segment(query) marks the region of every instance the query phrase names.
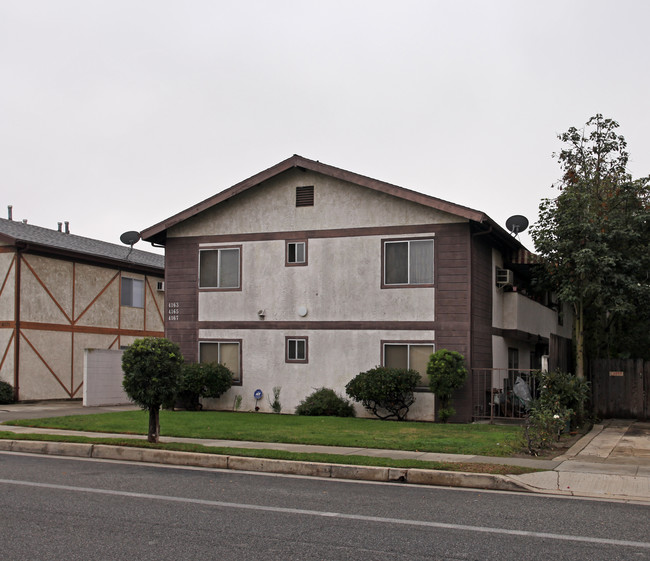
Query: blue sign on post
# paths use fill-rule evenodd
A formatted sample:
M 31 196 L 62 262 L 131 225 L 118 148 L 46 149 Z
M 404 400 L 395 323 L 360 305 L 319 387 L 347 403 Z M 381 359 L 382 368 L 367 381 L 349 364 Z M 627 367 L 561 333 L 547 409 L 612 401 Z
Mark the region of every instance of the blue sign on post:
M 257 400 L 261 399 L 263 397 L 263 393 L 261 389 L 257 389 L 254 393 L 254 398 Z

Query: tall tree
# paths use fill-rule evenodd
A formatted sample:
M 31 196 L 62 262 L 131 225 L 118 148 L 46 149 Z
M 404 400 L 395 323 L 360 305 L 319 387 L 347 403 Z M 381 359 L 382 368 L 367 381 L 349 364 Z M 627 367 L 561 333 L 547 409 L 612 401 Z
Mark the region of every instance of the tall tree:
M 587 121 L 583 130 L 572 127 L 558 137 L 566 146 L 556 155 L 563 175 L 555 185 L 561 193 L 555 198 L 543 200 L 540 205 L 538 222 L 531 228 L 531 235 L 538 253 L 544 258 L 545 265 L 543 269 L 545 280 L 557 294 L 559 299 L 573 308 L 574 336 L 576 347 L 576 375 L 584 377 L 586 349 L 606 348 L 607 355 L 612 352 L 612 327 L 628 320 L 631 314 L 640 314 L 639 321 L 647 314 L 650 289 L 648 278 L 650 262 L 650 182 L 648 176 L 634 181 L 627 170 L 628 156 L 625 138 L 617 133 L 618 123 L 599 114 Z

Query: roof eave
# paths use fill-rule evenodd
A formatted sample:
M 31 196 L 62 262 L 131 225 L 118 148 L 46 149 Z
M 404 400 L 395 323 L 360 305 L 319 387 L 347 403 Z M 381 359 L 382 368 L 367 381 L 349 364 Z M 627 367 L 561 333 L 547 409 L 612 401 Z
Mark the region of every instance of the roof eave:
M 297 155 L 293 156 L 243 181 L 176 214 L 165 220 L 145 229 L 140 233 L 143 240 L 164 245 L 166 240 L 166 230 L 242 192 L 292 168 L 301 168 L 359 185 L 393 196 L 445 212 L 459 216 L 471 221 L 482 223 L 489 219 L 484 213 L 431 196 L 338 168 Z
M 161 267 L 151 264 L 136 263 L 132 261 L 76 251 L 68 249 L 22 240 L 16 240 L 14 245 L 17 249 L 31 253 L 35 253 L 45 255 L 54 255 L 77 261 L 82 261 L 88 263 L 94 263 L 130 271 L 159 275 L 158 274 L 164 273 L 164 265 Z

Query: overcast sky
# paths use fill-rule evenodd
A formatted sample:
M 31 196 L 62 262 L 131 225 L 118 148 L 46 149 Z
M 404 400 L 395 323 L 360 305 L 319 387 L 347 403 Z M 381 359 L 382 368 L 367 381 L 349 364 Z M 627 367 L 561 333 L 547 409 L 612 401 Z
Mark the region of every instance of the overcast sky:
M 72 233 L 118 243 L 122 232 L 143 229 L 295 154 L 481 210 L 502 225 L 511 214 L 522 214 L 536 222 L 540 199 L 558 194 L 550 185 L 561 175 L 552 154 L 561 147 L 556 136 L 571 126 L 582 126 L 595 112 L 617 120 L 629 146 L 631 173 L 636 177 L 650 174 L 650 32 L 650 4 L 647 0 L 443 1 L 178 0 L 0 0 L 0 203 L 13 206 L 13 219 L 56 229 L 57 222 L 69 221 Z M 529 237 L 520 237 L 533 250 Z M 141 241 L 136 248 L 152 249 Z

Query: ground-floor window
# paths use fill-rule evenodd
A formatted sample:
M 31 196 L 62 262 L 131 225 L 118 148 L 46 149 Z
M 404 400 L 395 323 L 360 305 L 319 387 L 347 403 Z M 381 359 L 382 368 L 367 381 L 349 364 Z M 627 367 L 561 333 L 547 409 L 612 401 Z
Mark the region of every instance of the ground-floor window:
M 430 342 L 382 342 L 383 365 L 387 367 L 413 369 L 420 373 L 421 380 L 418 386 L 424 388 L 428 387 L 427 367 L 430 355 L 435 351 L 435 345 Z
M 286 347 L 285 358 L 286 362 L 293 362 L 308 363 L 308 337 L 286 337 L 285 340 L 286 341 L 285 346 Z
M 204 363 L 218 362 L 224 365 L 230 369 L 233 373 L 233 383 L 240 386 L 242 381 L 241 368 L 241 341 L 229 341 L 203 341 L 199 343 L 199 362 Z

